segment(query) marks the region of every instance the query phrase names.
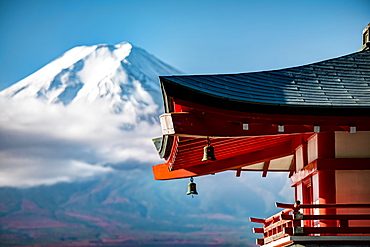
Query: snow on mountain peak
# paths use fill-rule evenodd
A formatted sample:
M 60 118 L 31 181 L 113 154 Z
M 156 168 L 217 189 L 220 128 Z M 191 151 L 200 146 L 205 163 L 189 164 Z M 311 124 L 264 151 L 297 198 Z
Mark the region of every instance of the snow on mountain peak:
M 150 139 L 161 134 L 158 115 L 162 113 L 163 102 L 158 79 L 158 75 L 168 75 L 181 72 L 162 62 L 142 49 L 134 46 L 126 42 L 115 45 L 99 45 L 75 47 L 31 75 L 8 88 L 0 92 L 0 134 L 6 143 L 0 154 L 2 168 L 0 175 L 6 179 L 0 179 L 0 186 L 26 187 L 64 182 L 78 181 L 109 173 L 121 169 L 125 170 L 136 169 L 148 164 L 159 162 L 159 157 Z
M 160 91 L 158 80 L 158 75 L 166 75 L 182 73 L 174 68 L 164 63 L 144 50 L 134 46 L 127 42 L 123 42 L 115 45 L 108 45 L 104 44 L 89 46 L 78 46 L 66 52 L 60 57 L 51 62 L 42 68 L 19 82 L 0 92 L 0 96 L 17 100 L 28 98 L 36 98 L 50 104 L 58 104 L 69 105 L 81 101 L 87 102 L 104 101 L 109 103 L 110 107 L 115 113 L 134 112 L 143 114 L 152 112 L 157 107 L 156 113 L 162 106 Z

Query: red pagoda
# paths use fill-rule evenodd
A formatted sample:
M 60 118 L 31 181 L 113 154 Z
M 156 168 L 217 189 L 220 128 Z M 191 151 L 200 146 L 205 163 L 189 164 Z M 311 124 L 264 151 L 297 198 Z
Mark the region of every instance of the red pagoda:
M 252 222 L 260 223 L 262 227 L 254 228 L 254 232 L 262 234 L 262 238 L 257 239 L 257 244 L 265 246 L 291 246 L 313 244 L 320 246 L 331 245 L 370 245 L 370 59 L 369 24 L 363 31 L 363 46 L 359 52 L 328 60 L 307 65 L 283 69 L 250 73 L 210 75 L 174 76 L 161 76 L 160 80 L 166 112 L 160 116 L 163 137 L 156 140 L 158 150 L 165 163 L 153 166 L 154 178 L 158 180 L 189 178 L 231 170 L 235 171 L 237 177 L 246 171 L 261 171 L 263 178 L 270 172 L 286 172 L 291 180 L 291 185 L 295 190 L 295 201 L 290 204 L 276 203 L 277 207 L 284 208 L 280 213 L 263 219 L 251 218 Z

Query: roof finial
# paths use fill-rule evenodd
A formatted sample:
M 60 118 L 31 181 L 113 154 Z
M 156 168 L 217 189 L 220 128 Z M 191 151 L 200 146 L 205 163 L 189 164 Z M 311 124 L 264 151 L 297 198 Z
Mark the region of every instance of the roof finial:
M 362 44 L 363 44 L 360 50 L 361 51 L 365 50 L 369 50 L 370 48 L 370 23 L 363 29 L 362 36 Z

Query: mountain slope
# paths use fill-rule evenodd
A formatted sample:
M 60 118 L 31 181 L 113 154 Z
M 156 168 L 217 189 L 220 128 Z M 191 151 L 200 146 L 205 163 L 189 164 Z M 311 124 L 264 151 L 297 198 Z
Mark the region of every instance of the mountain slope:
M 137 114 L 152 105 L 162 106 L 160 90 L 158 83 L 158 75 L 168 75 L 181 73 L 180 71 L 164 63 L 144 50 L 134 46 L 126 42 L 115 45 L 105 45 L 83 46 L 75 47 L 28 77 L 0 92 L 0 96 L 21 100 L 25 98 L 37 98 L 49 104 L 56 104 L 60 103 L 66 105 L 73 104 L 80 101 L 91 102 L 102 100 L 109 103 L 111 109 L 116 113 L 122 113 L 126 111 L 135 111 Z
M 131 169 L 159 162 L 159 156 L 150 140 L 160 135 L 159 115 L 163 112 L 163 106 L 158 77 L 160 75 L 180 73 L 180 71 L 166 64 L 144 50 L 124 42 L 116 45 L 100 45 L 75 47 L 26 78 L 0 92 L 0 138 L 0 158 L 1 162 L 0 175 L 0 186 L 26 187 L 44 184 L 50 185 L 59 182 L 71 182 L 112 172 L 116 169 Z
M 253 246 L 255 236 L 252 232 L 248 217 L 266 214 L 263 199 L 244 184 L 251 179 L 237 180 L 238 189 L 233 191 L 232 186 L 224 184 L 225 188 L 216 188 L 219 183 L 233 178 L 234 174 L 224 175 L 217 179 L 210 177 L 197 179 L 200 193 L 197 198 L 186 197 L 186 189 L 188 181 L 181 180 L 173 181 L 153 181 L 151 175 L 145 171 L 134 171 L 129 176 L 121 172 L 109 175 L 100 179 L 76 183 L 60 183 L 50 186 L 42 186 L 25 189 L 5 188 L 0 188 L 0 197 L 5 199 L 0 202 L 0 242 L 9 246 L 141 246 L 247 246 Z M 278 192 L 274 185 L 270 185 L 274 192 Z M 238 200 L 238 204 L 228 202 Z M 267 213 L 276 213 L 269 209 Z M 275 199 L 282 201 L 281 197 Z
M 236 179 L 232 172 L 196 178 L 199 196 L 194 198 L 185 196 L 188 180 L 154 181 L 150 166 L 162 162 L 159 158 L 151 139 L 161 134 L 158 116 L 162 111 L 162 98 L 157 76 L 180 72 L 165 64 L 143 50 L 128 43 L 122 43 L 114 46 L 107 45 L 83 46 L 74 48 L 30 76 L 0 92 L 0 245 L 5 246 L 181 246 L 244 246 L 255 241 L 247 216 L 262 217 L 276 212 L 271 207 L 275 201 L 293 201 L 284 197 L 280 185 L 287 179 L 281 176 L 270 182 L 256 180 L 250 175 Z

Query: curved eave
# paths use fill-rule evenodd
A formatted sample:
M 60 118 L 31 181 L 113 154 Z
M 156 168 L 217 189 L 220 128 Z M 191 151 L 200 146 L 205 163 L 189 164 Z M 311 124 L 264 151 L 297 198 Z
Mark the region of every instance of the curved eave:
M 370 51 L 363 51 L 338 58 L 299 67 L 277 70 L 248 73 L 217 75 L 165 76 L 160 77 L 161 85 L 167 112 L 172 112 L 172 100 L 182 100 L 226 110 L 246 111 L 256 113 L 268 113 L 297 115 L 340 116 L 369 116 L 370 102 Z
M 292 168 L 292 164 L 290 163 L 281 168 L 272 166 L 259 168 L 251 165 L 278 159 L 292 155 L 297 147 L 302 144 L 303 141 L 307 139 L 310 134 L 288 134 L 290 135 L 271 136 L 221 139 L 212 139 L 212 145 L 215 149 L 216 161 L 202 161 L 203 153 L 203 148 L 206 142 L 205 138 L 189 138 L 179 137 L 175 139 L 173 145 L 176 149 L 167 162 L 159 165 L 153 166 L 153 171 L 155 179 L 160 180 L 173 179 L 206 175 L 229 170 L 239 170 L 237 169 L 260 171 L 284 171 L 289 172 Z
M 230 170 L 260 170 L 264 172 L 271 171 L 282 171 L 291 172 L 290 165 L 281 169 L 274 167 L 264 168 L 266 162 L 274 163 L 274 159 L 282 158 L 291 155 L 301 142 L 316 132 L 349 131 L 353 128 L 358 131 L 370 131 L 370 117 L 316 116 L 306 115 L 302 116 L 271 114 L 247 113 L 223 110 L 211 107 L 206 107 L 189 102 L 181 101 L 182 105 L 175 105 L 175 108 L 190 110 L 186 112 L 165 113 L 161 117 L 162 130 L 164 134 L 161 149 L 161 156 L 167 162 L 153 167 L 154 179 L 172 179 L 205 175 Z M 203 148 L 206 144 L 206 137 L 210 137 L 216 150 L 217 162 L 202 162 Z M 250 168 L 260 162 L 264 162 L 263 166 L 258 169 Z
M 362 131 L 370 131 L 370 51 L 364 51 L 313 64 L 280 70 L 224 75 L 164 76 L 160 78 L 166 113 L 160 117 L 164 135 L 160 151 L 161 156 L 167 162 L 153 167 L 154 179 L 172 179 L 212 174 L 228 170 L 260 170 L 264 172 L 270 171 L 292 171 L 292 166 L 278 167 L 269 166 L 279 159 L 286 159 L 308 137 L 318 131 L 350 131 L 350 127 Z M 201 162 L 206 136 L 211 137 L 218 161 Z
M 178 102 L 178 100 L 185 101 L 189 101 L 200 105 L 209 106 L 220 109 L 244 112 L 268 114 L 302 115 L 329 116 L 370 116 L 370 99 L 369 101 L 369 105 L 346 104 L 348 105 L 327 105 L 323 102 L 320 104 L 308 105 L 310 104 L 294 104 L 272 103 L 262 103 L 249 101 L 237 100 L 207 93 L 190 88 L 162 79 L 160 79 L 167 96 L 165 108 L 167 113 L 174 111 L 173 106 L 173 101 Z M 370 91 L 369 93 L 369 99 L 370 97 Z

